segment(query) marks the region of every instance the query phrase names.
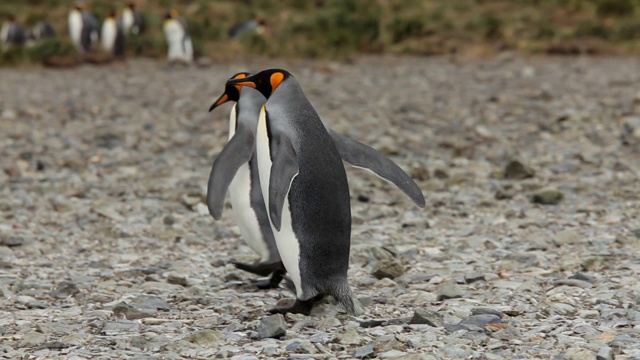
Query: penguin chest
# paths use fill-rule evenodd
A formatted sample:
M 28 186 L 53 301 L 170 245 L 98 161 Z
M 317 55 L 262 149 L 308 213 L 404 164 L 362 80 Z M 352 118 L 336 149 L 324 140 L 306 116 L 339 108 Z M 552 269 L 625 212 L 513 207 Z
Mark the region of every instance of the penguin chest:
M 299 298 L 303 295 L 300 267 L 300 250 L 299 241 L 293 230 L 289 199 L 289 195 L 287 192 L 281 218 L 281 230 L 277 231 L 269 219 L 276 243 L 277 248 L 283 263 L 288 273 L 296 288 L 296 293 Z M 259 170 L 259 175 L 264 201 L 269 214 L 269 192 L 272 160 L 270 153 L 270 140 L 268 136 L 266 116 L 263 108 L 260 113 L 256 137 L 256 152 Z
M 133 12 L 128 8 L 123 11 L 122 16 L 122 23 L 124 31 L 127 33 L 130 31 L 134 23 L 134 19 Z
M 112 19 L 106 19 L 103 24 L 101 34 L 102 47 L 109 52 L 113 51 L 113 50 L 117 35 L 117 31 L 116 22 Z
M 68 20 L 69 32 L 71 39 L 74 43 L 79 43 L 81 39 L 81 34 L 83 25 L 81 13 L 77 11 L 72 11 L 69 15 Z

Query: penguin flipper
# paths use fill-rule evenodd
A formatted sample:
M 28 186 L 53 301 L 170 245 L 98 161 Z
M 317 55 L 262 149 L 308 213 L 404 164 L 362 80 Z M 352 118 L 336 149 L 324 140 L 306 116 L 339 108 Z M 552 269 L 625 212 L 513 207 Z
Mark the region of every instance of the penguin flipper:
M 297 156 L 289 138 L 282 136 L 279 139 L 271 141 L 273 159 L 270 176 L 269 191 L 269 213 L 272 223 L 277 231 L 280 231 L 282 214 L 285 200 L 294 179 L 299 172 Z
M 240 166 L 250 160 L 255 148 L 255 136 L 251 131 L 236 133 L 227 144 L 213 163 L 208 182 L 207 193 L 207 205 L 210 213 L 214 219 L 220 220 L 224 204 L 224 200 L 229 186 Z
M 395 163 L 373 148 L 347 137 L 327 128 L 327 129 L 343 160 L 355 167 L 368 169 L 381 178 L 392 183 L 402 191 L 415 203 L 420 207 L 425 207 L 425 199 L 420 189 L 414 181 Z

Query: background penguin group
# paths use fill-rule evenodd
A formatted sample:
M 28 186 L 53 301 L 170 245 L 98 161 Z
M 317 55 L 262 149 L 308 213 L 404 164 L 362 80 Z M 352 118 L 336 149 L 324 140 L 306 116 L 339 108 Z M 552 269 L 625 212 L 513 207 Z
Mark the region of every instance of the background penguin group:
M 347 279 L 350 247 L 351 219 L 348 183 L 342 159 L 354 166 L 370 170 L 382 178 L 393 183 L 422 208 L 425 204 L 422 192 L 406 173 L 394 163 L 372 148 L 334 132 L 325 126 L 293 76 L 285 70 L 269 69 L 253 75 L 238 73 L 226 82 L 224 93 L 215 101 L 210 110 L 229 101 L 237 101 L 230 115 L 229 142 L 215 160 L 209 178 L 207 200 L 211 215 L 217 220 L 221 217 L 225 193 L 229 191 L 233 211 L 243 237 L 249 246 L 261 256 L 261 261 L 255 265 L 235 263 L 236 267 L 263 276 L 271 274 L 269 281 L 257 284 L 261 288 L 278 286 L 285 272 L 289 274 L 295 288 L 296 301 L 292 307 L 271 309 L 276 313 L 298 313 L 309 314 L 315 302 L 326 295 L 331 295 L 351 314 L 356 313 Z

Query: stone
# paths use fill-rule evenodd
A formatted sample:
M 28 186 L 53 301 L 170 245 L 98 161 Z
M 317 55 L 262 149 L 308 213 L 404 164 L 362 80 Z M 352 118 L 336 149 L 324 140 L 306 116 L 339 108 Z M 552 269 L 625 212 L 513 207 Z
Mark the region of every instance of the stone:
M 405 356 L 407 353 L 402 351 L 396 350 L 390 350 L 379 354 L 379 358 L 382 359 L 397 359 Z
M 612 348 L 607 346 L 603 347 L 601 347 L 596 355 L 596 360 L 614 360 L 614 352 Z
M 25 334 L 24 334 L 20 340 L 20 346 L 29 348 L 39 346 L 45 343 L 46 341 L 46 335 L 38 332 L 29 332 Z
M 185 287 L 189 284 L 187 276 L 183 274 L 173 273 L 173 272 L 169 274 L 168 273 L 167 281 L 169 284 L 173 284 L 178 285 Z
M 355 328 L 348 328 L 342 333 L 337 335 L 336 338 L 338 343 L 345 345 L 358 345 L 362 342 L 362 338 Z
M 168 302 L 158 297 L 150 295 L 139 295 L 130 300 L 129 305 L 143 311 L 154 312 L 159 310 L 162 311 L 170 311 L 170 306 Z
M 468 329 L 472 331 L 484 331 L 486 325 L 490 324 L 499 323 L 501 322 L 501 317 L 493 314 L 481 314 L 477 315 L 472 315 L 460 321 L 457 325 L 463 325 Z
M 373 344 L 367 344 L 367 345 L 357 348 L 354 353 L 354 358 L 361 359 L 369 358 L 373 357 L 375 353 Z
M 441 301 L 449 299 L 459 298 L 463 296 L 464 292 L 462 288 L 453 280 L 449 280 L 440 286 L 437 293 L 437 301 Z
M 555 234 L 554 242 L 557 246 L 561 246 L 575 244 L 580 242 L 580 236 L 575 230 L 571 229 L 565 229 Z
M 553 303 L 548 306 L 547 310 L 550 315 L 570 315 L 575 313 L 576 311 L 575 307 L 571 305 L 563 303 Z
M 577 348 L 569 348 L 564 352 L 563 356 L 564 356 L 563 360 L 596 360 L 596 355 L 591 351 L 587 349 Z
M 441 327 L 444 321 L 444 317 L 440 314 L 435 311 L 430 310 L 426 309 L 416 309 L 413 316 L 409 322 L 411 324 L 426 324 L 433 327 Z
M 472 273 L 464 276 L 465 282 L 468 284 L 480 281 L 485 281 L 485 277 L 484 274 L 478 273 Z
M 530 166 L 526 165 L 521 162 L 516 160 L 512 160 L 505 165 L 504 172 L 504 178 L 512 180 L 520 180 L 534 177 L 535 172 Z
M 543 190 L 538 192 L 534 193 L 531 199 L 532 203 L 546 205 L 554 205 L 558 204 L 562 201 L 564 197 L 563 193 L 557 190 L 551 189 Z
M 261 319 L 257 329 L 260 339 L 269 338 L 278 338 L 284 336 L 286 333 L 286 325 L 284 317 L 282 314 L 275 314 L 264 317 Z
M 554 285 L 559 286 L 561 285 L 578 287 L 588 289 L 588 288 L 592 288 L 594 286 L 590 283 L 585 281 L 573 279 L 561 279 L 563 280 L 558 280 L 553 282 Z
M 140 323 L 133 321 L 119 321 L 115 322 L 105 322 L 101 331 L 103 335 L 112 336 L 118 336 L 124 334 L 133 333 L 138 332 L 140 328 Z
M 190 342 L 204 347 L 211 348 L 218 348 L 226 343 L 226 339 L 224 335 L 219 331 L 207 329 L 203 330 L 196 331 L 189 335 L 186 339 Z
M 388 278 L 393 279 L 397 278 L 405 273 L 404 266 L 400 262 L 393 258 L 378 261 L 371 274 L 378 279 Z
M 30 296 L 25 295 L 21 295 L 16 298 L 17 302 L 22 304 L 29 308 L 35 308 L 44 309 L 48 307 L 46 304 Z
M 134 320 L 151 317 L 153 316 L 153 314 L 137 309 L 123 302 L 121 302 L 112 308 L 113 313 L 116 317 L 120 317 L 129 320 Z
M 79 291 L 78 287 L 72 282 L 65 281 L 59 284 L 55 289 L 50 292 L 50 295 L 56 298 L 60 299 L 64 299 L 70 296 L 76 295 Z

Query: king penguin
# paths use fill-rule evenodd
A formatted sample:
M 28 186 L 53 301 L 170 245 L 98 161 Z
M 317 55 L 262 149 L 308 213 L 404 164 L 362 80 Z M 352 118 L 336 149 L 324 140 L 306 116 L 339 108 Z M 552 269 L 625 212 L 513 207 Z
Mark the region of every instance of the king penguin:
M 285 272 L 277 249 L 275 239 L 270 224 L 261 189 L 257 159 L 255 155 L 255 137 L 260 109 L 267 99 L 258 91 L 250 88 L 243 89 L 239 86 L 227 86 L 223 95 L 211 106 L 210 111 L 229 100 L 238 102 L 232 109 L 229 120 L 229 142 L 214 161 L 209 179 L 207 196 L 210 213 L 216 220 L 220 219 L 225 197 L 228 189 L 233 212 L 238 224 L 241 235 L 250 248 L 262 258 L 258 264 L 233 263 L 238 268 L 262 276 L 272 275 L 267 282 L 259 282 L 257 286 L 263 289 L 277 287 L 282 279 Z M 234 74 L 233 79 L 245 78 L 248 73 Z
M 230 117 L 229 142 L 218 156 L 212 167 L 208 183 L 207 202 L 210 213 L 216 220 L 220 219 L 224 203 L 225 193 L 229 191 L 233 212 L 238 223 L 242 237 L 253 250 L 260 255 L 263 261 L 253 265 L 234 262 L 237 268 L 262 276 L 272 274 L 270 281 L 257 283 L 261 289 L 277 287 L 282 278 L 283 269 L 268 218 L 260 184 L 255 146 L 256 131 L 260 109 L 267 99 L 252 88 L 241 88 L 237 86 L 226 86 L 225 91 L 210 107 L 210 111 L 230 100 L 238 102 L 232 109 Z M 389 159 L 374 149 L 357 141 L 342 135 L 326 127 L 343 160 L 356 167 L 367 169 L 383 179 L 393 183 L 413 200 L 418 206 L 424 207 L 424 198 L 419 188 L 404 171 Z M 243 72 L 235 75 L 230 79 L 242 79 L 250 74 Z
M 346 174 L 338 151 L 325 127 L 294 77 L 286 70 L 270 69 L 242 79 L 229 79 L 227 85 L 249 86 L 258 90 L 268 99 L 260 112 L 257 130 L 256 145 L 261 187 L 279 254 L 296 290 L 296 301 L 291 307 L 271 309 L 272 313 L 295 313 L 310 314 L 315 302 L 326 295 L 332 295 L 351 315 L 356 313 L 347 277 L 349 261 L 351 221 L 349 189 Z
M 124 44 L 124 38 L 123 34 L 122 21 L 116 18 L 115 10 L 111 10 L 106 18 L 103 22 L 101 30 L 101 41 L 103 49 L 115 57 L 122 57 L 124 50 L 123 46 Z
M 125 35 L 137 35 L 145 31 L 145 25 L 144 18 L 141 12 L 137 9 L 135 4 L 133 2 L 129 2 L 123 11 L 122 16 L 123 28 Z
M 168 56 L 167 56 L 169 63 L 178 62 L 182 62 L 189 65 L 193 60 L 193 51 L 191 39 L 188 33 L 187 24 L 184 18 L 180 17 L 175 9 L 166 14 L 163 28 L 168 47 Z
M 3 23 L 2 27 L 0 30 L 0 39 L 3 43 L 8 44 L 23 44 L 27 39 L 26 33 L 20 25 L 14 15 L 7 16 L 7 21 Z
M 68 24 L 70 37 L 77 50 L 81 53 L 89 52 L 93 44 L 97 42 L 99 38 L 98 31 L 99 31 L 97 19 L 95 17 L 91 12 L 87 11 L 83 2 L 78 2 L 68 15 Z

